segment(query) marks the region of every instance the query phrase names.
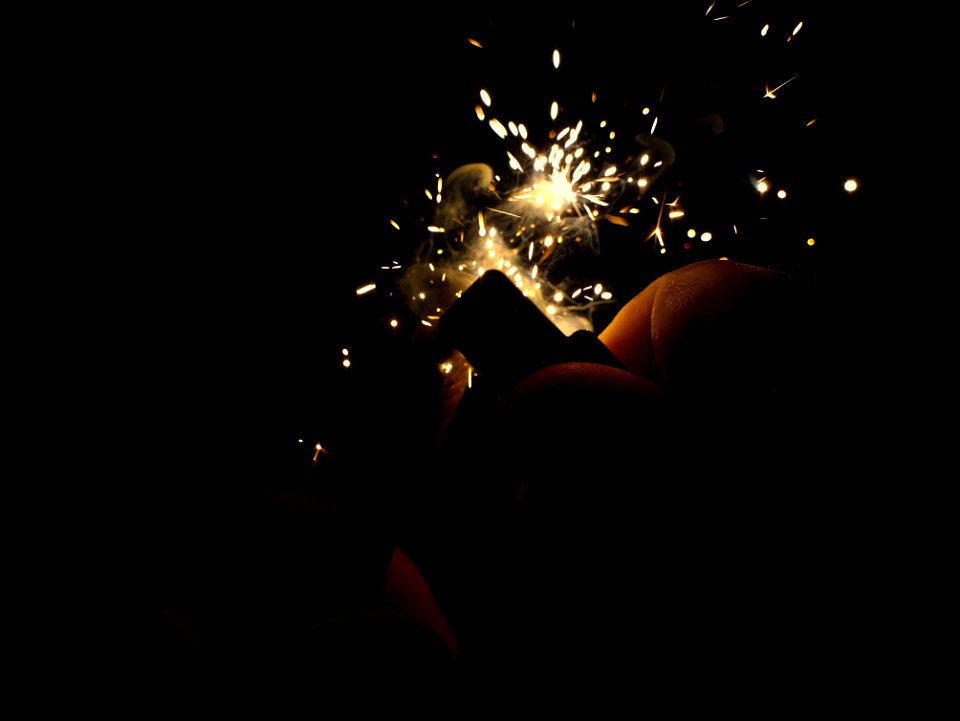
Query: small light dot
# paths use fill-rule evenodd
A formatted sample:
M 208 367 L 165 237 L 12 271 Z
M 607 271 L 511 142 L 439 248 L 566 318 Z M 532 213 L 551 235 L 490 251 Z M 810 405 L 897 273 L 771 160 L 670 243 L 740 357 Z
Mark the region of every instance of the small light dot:
M 852 192 L 858 189 L 858 182 L 854 179 L 847 179 L 844 184 L 844 189 L 849 192 Z

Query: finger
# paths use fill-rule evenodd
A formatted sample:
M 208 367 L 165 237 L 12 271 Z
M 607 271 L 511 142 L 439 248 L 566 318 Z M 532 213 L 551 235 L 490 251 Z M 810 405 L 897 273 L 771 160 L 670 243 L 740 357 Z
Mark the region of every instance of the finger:
M 811 288 L 797 279 L 772 270 L 730 262 L 706 261 L 681 268 L 658 279 L 624 307 L 599 337 L 630 371 L 660 382 L 674 394 L 703 403 L 733 402 L 767 407 L 789 396 L 794 398 L 815 370 L 819 342 L 816 331 L 817 307 Z

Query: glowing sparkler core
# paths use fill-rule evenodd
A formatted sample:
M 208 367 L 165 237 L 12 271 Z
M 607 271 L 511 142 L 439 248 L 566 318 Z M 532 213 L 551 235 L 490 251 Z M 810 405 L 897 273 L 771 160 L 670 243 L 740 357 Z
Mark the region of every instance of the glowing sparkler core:
M 555 171 L 546 178 L 535 181 L 532 188 L 534 196 L 534 203 L 538 206 L 544 206 L 558 212 L 565 210 L 576 201 L 577 195 L 573 188 L 572 182 L 562 173 Z

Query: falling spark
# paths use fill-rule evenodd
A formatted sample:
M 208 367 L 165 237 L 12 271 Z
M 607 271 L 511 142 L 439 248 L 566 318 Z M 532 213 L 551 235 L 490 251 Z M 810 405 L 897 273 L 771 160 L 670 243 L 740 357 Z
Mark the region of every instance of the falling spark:
M 558 70 L 560 63 L 560 53 L 558 49 L 553 50 L 553 59 L 552 57 L 554 67 Z
M 482 101 L 487 107 L 491 107 L 492 100 L 491 96 L 486 89 L 480 89 L 480 96 Z
M 772 89 L 770 89 L 768 84 L 765 84 L 766 91 L 763 97 L 766 98 L 774 99 L 777 97 L 775 93 L 789 83 L 796 79 L 799 75 L 794 75 L 794 76 Z
M 356 294 L 359 296 L 368 293 L 376 288 L 376 283 L 370 283 L 361 287 L 356 290 Z

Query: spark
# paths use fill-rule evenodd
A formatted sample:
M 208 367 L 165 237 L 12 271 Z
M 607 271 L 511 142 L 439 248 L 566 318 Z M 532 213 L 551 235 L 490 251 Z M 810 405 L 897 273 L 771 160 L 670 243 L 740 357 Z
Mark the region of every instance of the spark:
M 794 75 L 794 76 L 772 89 L 770 89 L 768 84 L 765 84 L 766 91 L 763 97 L 766 98 L 774 99 L 777 97 L 775 93 L 789 83 L 796 79 L 799 75 Z
M 376 288 L 376 283 L 369 283 L 356 289 L 356 295 L 360 296 L 370 292 Z
M 558 49 L 553 50 L 553 56 L 552 58 L 555 69 L 559 68 L 561 58 L 560 57 L 560 53 Z

